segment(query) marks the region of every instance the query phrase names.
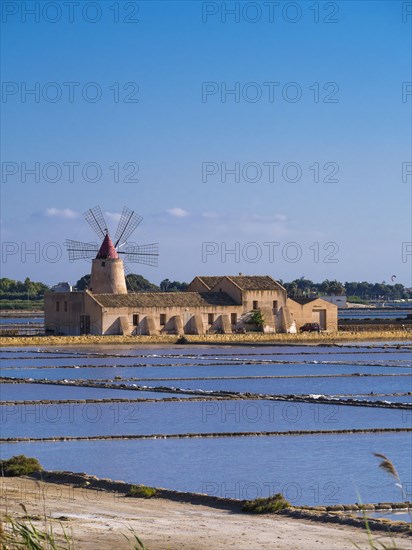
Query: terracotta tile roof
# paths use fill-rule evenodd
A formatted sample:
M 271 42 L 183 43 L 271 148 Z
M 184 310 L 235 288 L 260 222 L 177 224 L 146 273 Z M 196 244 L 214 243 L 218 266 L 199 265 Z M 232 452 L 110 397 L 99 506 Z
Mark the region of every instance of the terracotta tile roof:
M 228 294 L 222 292 L 204 292 L 200 293 L 194 292 L 170 292 L 166 293 L 158 292 L 154 293 L 146 292 L 136 292 L 138 293 L 120 294 L 90 294 L 102 307 L 128 307 L 132 308 L 145 307 L 199 307 L 222 306 L 239 306 Z
M 240 275 L 236 276 L 198 276 L 211 290 L 222 279 L 225 277 L 237 284 L 242 290 L 275 290 L 283 287 L 271 277 L 266 275 L 256 275 L 252 276 L 246 275 Z
M 228 276 L 228 278 L 234 282 L 243 290 L 276 290 L 283 287 L 269 276 L 260 275 L 252 276 L 246 276 Z
M 218 282 L 220 280 L 224 277 L 222 276 L 198 276 L 198 278 L 206 284 L 209 289 L 212 289 Z

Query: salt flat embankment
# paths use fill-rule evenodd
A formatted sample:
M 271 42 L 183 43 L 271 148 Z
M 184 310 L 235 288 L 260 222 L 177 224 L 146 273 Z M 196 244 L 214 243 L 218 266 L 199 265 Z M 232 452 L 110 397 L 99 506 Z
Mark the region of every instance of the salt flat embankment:
M 340 513 L 334 512 L 323 514 L 328 521 L 322 521 L 322 511 L 310 518 L 310 511 L 287 515 L 251 515 L 238 512 L 239 504 L 229 503 L 221 505 L 202 495 L 170 495 L 151 499 L 127 498 L 121 488 L 129 489 L 127 484 L 98 479 L 91 476 L 68 474 L 64 480 L 51 475 L 50 482 L 27 478 L 3 478 L 1 490 L 3 500 L 7 505 L 7 512 L 14 517 L 22 517 L 20 502 L 24 503 L 35 525 L 40 525 L 46 512 L 48 524 L 53 526 L 54 533 L 60 533 L 62 525 L 74 540 L 75 548 L 86 550 L 120 548 L 130 548 L 123 535 L 130 535 L 128 528 L 132 528 L 150 550 L 191 550 L 228 549 L 245 550 L 251 548 L 293 550 L 312 550 L 316 548 L 326 548 L 330 550 L 353 550 L 355 542 L 362 548 L 367 546 L 367 537 L 364 527 L 354 526 L 360 520 L 354 519 L 353 526 L 339 521 Z M 387 545 L 395 543 L 398 550 L 410 549 L 410 538 L 394 529 L 391 533 L 385 534 L 380 530 L 373 534 L 373 539 Z
M 394 330 L 392 331 L 375 331 L 322 333 L 289 334 L 270 334 L 256 333 L 252 334 L 202 335 L 197 336 L 193 335 L 183 337 L 186 344 L 200 344 L 210 345 L 225 344 L 308 344 L 332 344 L 338 342 L 384 340 L 412 340 L 412 332 L 407 330 Z M 173 344 L 180 343 L 179 338 L 175 335 L 137 336 L 98 336 L 86 335 L 84 336 L 42 336 L 0 337 L 0 347 L 52 346 L 105 345 L 140 345 Z

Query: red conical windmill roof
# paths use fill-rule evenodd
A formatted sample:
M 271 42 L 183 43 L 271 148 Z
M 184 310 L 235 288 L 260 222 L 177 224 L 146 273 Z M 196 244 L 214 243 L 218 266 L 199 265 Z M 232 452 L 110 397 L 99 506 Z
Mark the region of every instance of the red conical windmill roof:
M 107 233 L 103 241 L 99 251 L 96 257 L 98 259 L 117 259 L 119 258 L 113 243 L 108 233 Z

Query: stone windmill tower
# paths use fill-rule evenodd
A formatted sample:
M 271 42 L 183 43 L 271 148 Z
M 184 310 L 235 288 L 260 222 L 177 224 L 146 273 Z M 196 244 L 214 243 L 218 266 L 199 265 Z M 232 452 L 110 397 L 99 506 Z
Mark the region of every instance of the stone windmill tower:
M 137 263 L 156 266 L 158 258 L 158 243 L 143 245 L 128 244 L 127 240 L 139 225 L 143 218 L 125 206 L 123 209 L 113 242 L 108 231 L 106 222 L 100 207 L 96 206 L 83 214 L 86 220 L 102 241 L 100 247 L 95 243 L 88 243 L 70 240 L 65 240 L 65 245 L 68 251 L 70 261 L 81 259 L 92 259 L 92 266 L 89 290 L 95 294 L 127 294 L 124 262 Z

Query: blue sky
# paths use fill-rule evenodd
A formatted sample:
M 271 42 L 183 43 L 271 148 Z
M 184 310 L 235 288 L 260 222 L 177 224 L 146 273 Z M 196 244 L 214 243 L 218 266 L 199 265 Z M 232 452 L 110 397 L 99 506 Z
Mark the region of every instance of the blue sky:
M 402 98 L 402 83 L 412 82 L 411 59 L 412 9 L 408 1 L 281 2 L 268 6 L 268 2 L 80 2 L 71 15 L 63 2 L 2 2 L 2 10 L 2 275 L 23 280 L 26 276 L 52 284 L 64 279 L 74 282 L 91 268 L 87 261 L 69 263 L 63 244 L 65 238 L 94 241 L 94 235 L 80 214 L 99 203 L 113 228 L 125 203 L 145 218 L 132 240 L 137 243 L 160 242 L 159 268 L 136 266 L 135 270 L 156 283 L 165 278 L 189 281 L 195 274 L 261 273 L 288 280 L 303 276 L 318 281 L 325 279 L 387 281 L 395 274 L 398 282 L 411 286 L 412 246 L 411 223 L 411 175 L 402 178 L 402 164 L 411 162 L 411 94 Z M 39 170 L 39 182 L 29 173 L 24 180 L 24 167 Z M 74 181 L 69 181 L 68 163 L 73 163 Z M 38 10 L 36 15 L 24 13 L 24 6 Z M 102 171 L 98 181 L 93 182 L 96 166 Z M 239 175 L 223 175 L 224 167 Z M 120 182 L 113 181 L 117 165 Z M 225 6 L 238 14 L 224 14 Z M 37 88 L 38 97 L 25 91 Z M 60 168 L 61 180 L 52 181 Z

